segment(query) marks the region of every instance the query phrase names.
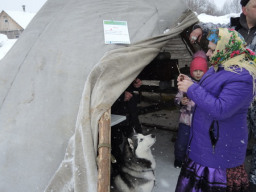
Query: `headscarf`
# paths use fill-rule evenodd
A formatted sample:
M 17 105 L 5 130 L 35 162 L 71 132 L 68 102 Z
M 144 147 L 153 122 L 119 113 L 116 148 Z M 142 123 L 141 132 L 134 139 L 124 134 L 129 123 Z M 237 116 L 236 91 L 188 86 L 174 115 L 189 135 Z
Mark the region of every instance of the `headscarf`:
M 219 32 L 219 30 L 217 29 L 211 29 L 208 33 L 207 39 L 215 44 L 217 44 L 217 43 L 220 39 L 218 34 Z
M 256 74 L 256 56 L 254 52 L 246 47 L 246 43 L 243 38 L 238 32 L 233 29 L 224 28 L 220 28 L 217 30 L 215 29 L 210 31 L 208 34 L 207 39 L 213 42 L 217 39 L 217 45 L 212 57 L 209 62 L 214 66 L 214 68 L 216 72 L 219 66 L 223 66 L 225 70 L 237 73 L 243 69 L 246 69 L 250 74 L 253 78 L 253 83 L 255 84 Z M 216 38 L 209 38 L 216 34 L 217 33 L 218 34 Z

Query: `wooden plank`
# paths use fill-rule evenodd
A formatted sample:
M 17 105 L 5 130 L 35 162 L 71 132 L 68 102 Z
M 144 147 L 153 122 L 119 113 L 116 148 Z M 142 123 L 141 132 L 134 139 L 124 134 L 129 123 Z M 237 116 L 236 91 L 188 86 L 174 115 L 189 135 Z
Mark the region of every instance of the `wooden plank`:
M 111 171 L 110 173 L 111 159 L 111 129 L 110 124 L 111 120 L 110 109 L 108 111 L 104 113 L 99 121 L 99 137 L 98 156 L 98 192 L 110 192 L 110 177 Z

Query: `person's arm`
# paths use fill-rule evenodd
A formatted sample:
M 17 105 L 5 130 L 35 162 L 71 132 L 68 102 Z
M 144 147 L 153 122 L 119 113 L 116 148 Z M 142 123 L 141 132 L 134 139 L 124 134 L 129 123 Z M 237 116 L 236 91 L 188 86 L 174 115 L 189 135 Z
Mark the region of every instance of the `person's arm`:
M 129 86 L 126 90 L 127 91 L 131 93 L 133 93 L 133 91 L 138 91 L 138 90 L 141 86 L 142 85 L 142 81 L 138 78 L 136 78 Z
M 221 120 L 227 118 L 231 116 L 239 110 L 243 104 L 243 102 L 248 102 L 248 99 L 251 99 L 253 90 L 253 85 L 246 81 L 236 80 L 238 81 L 234 81 L 226 83 L 218 97 L 217 97 L 213 95 L 198 84 L 194 84 L 189 87 L 187 93 L 190 99 L 194 101 L 196 105 L 202 109 L 214 119 L 217 120 Z

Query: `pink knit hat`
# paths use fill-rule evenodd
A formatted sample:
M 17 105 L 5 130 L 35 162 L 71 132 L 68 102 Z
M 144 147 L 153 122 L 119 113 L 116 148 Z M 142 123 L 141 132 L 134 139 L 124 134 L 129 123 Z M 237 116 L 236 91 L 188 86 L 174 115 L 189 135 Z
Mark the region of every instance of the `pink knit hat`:
M 204 72 L 205 74 L 208 69 L 207 62 L 206 58 L 207 60 L 206 53 L 205 55 L 204 51 L 200 51 L 196 52 L 193 56 L 193 59 L 190 65 L 190 74 L 193 78 L 193 71 L 196 70 L 200 70 Z
M 193 59 L 197 57 L 200 57 L 205 59 L 206 61 L 207 57 L 204 51 L 200 50 L 199 52 L 198 50 L 195 54 L 194 52 Z

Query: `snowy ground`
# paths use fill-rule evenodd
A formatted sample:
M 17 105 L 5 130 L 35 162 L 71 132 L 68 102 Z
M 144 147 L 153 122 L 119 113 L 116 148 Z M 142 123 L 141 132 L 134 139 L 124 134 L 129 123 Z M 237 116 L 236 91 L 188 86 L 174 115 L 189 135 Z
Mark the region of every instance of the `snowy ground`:
M 156 180 L 155 186 L 153 192 L 174 192 L 180 170 L 173 167 L 174 157 L 174 142 L 171 140 L 176 136 L 179 116 L 179 110 L 175 107 L 173 107 L 173 97 L 176 96 L 172 94 L 162 95 L 155 93 L 143 93 L 142 101 L 139 103 L 138 107 L 145 107 L 154 105 L 159 102 L 162 103 L 162 108 L 160 105 L 161 110 L 157 110 L 146 113 L 139 116 L 140 122 L 142 123 L 143 133 L 146 134 L 152 134 L 156 135 L 156 142 L 152 148 L 152 152 L 156 160 L 156 168 L 155 172 Z
M 174 168 L 173 164 L 174 160 L 174 144 L 171 140 L 173 136 L 173 132 L 168 130 L 152 129 L 149 128 L 150 132 L 156 135 L 157 140 L 155 144 L 152 149 L 154 150 L 152 152 L 156 160 L 156 168 L 155 172 L 156 180 L 155 186 L 153 191 L 156 192 L 174 192 L 180 170 L 181 169 L 178 169 Z

